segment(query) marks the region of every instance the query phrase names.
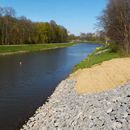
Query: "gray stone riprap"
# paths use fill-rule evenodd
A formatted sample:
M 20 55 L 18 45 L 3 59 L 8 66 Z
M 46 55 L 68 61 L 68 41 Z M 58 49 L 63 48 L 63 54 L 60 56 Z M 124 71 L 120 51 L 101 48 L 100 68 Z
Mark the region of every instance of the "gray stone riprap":
M 74 89 L 76 81 L 70 80 L 68 79 L 61 82 L 47 102 L 37 110 L 33 117 L 30 118 L 26 125 L 23 126 L 23 130 L 130 130 L 130 84 L 124 85 L 123 87 L 119 87 L 113 90 L 107 92 L 103 92 L 98 94 L 90 94 L 78 95 Z

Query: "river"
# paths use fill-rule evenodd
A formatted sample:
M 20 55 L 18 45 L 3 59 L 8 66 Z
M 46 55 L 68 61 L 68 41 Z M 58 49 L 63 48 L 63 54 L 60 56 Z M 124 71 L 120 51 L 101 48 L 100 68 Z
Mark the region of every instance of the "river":
M 96 47 L 101 46 L 98 44 L 86 44 L 82 43 L 74 46 L 69 47 L 60 49 L 50 50 L 41 52 L 37 52 L 21 54 L 12 55 L 4 56 L 0 56 L 0 130 L 16 130 L 20 128 L 28 119 L 28 118 L 34 114 L 36 109 L 44 103 L 47 99 L 53 92 L 55 88 L 61 80 L 65 79 L 71 72 L 75 64 L 76 65 L 77 64 L 85 58 L 91 53 L 95 50 Z

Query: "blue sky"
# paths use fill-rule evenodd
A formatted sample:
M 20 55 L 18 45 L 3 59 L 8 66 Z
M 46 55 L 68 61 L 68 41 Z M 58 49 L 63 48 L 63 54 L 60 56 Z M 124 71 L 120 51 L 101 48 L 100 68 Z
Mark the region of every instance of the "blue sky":
M 33 21 L 46 21 L 55 20 L 57 23 L 62 25 L 66 27 L 70 32 L 75 34 L 77 35 L 83 32 L 87 33 L 88 32 L 93 32 L 95 31 L 96 17 L 100 15 L 102 11 L 105 7 L 107 2 L 107 0 L 0 0 L 0 6 L 6 6 L 13 7 L 16 11 L 16 15 L 19 16 L 25 16 Z

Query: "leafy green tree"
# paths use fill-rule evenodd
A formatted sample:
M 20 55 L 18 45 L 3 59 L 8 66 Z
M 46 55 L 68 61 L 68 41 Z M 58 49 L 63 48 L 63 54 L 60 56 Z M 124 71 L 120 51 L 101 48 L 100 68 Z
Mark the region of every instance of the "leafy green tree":
M 46 22 L 36 22 L 38 23 L 33 22 L 25 17 L 24 16 L 20 17 L 19 18 L 15 17 L 15 11 L 13 8 L 7 7 L 3 7 L 5 8 L 0 7 L 0 44 L 4 45 L 5 44 L 25 44 L 36 43 L 34 44 L 41 43 L 54 43 L 59 42 L 59 43 L 68 41 L 67 40 L 68 35 L 67 31 L 63 26 L 57 25 L 55 21 L 51 20 L 50 23 Z

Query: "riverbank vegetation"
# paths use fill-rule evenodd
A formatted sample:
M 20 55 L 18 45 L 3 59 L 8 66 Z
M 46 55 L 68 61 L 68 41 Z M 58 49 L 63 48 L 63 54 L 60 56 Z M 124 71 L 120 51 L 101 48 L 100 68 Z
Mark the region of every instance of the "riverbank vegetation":
M 129 55 L 130 53 L 130 1 L 128 0 L 109 0 L 108 4 L 106 8 L 103 12 L 102 16 L 99 17 L 99 25 L 104 32 L 105 34 L 107 39 L 112 43 L 110 47 L 113 49 L 120 51 L 125 55 Z
M 73 71 L 75 71 L 79 69 L 88 68 L 96 64 L 102 63 L 103 61 L 110 60 L 114 58 L 124 57 L 126 56 L 130 56 L 130 2 L 127 0 L 109 0 L 108 4 L 106 8 L 103 12 L 102 16 L 101 16 L 98 18 L 99 22 L 99 30 L 100 28 L 103 35 L 102 40 L 105 39 L 107 44 L 99 49 L 100 50 L 97 50 L 80 63 L 77 65 L 75 67 Z M 81 36 L 83 37 L 84 36 L 85 38 L 85 35 Z
M 99 44 L 107 42 L 106 41 L 105 37 L 105 33 L 102 31 L 98 31 L 95 33 L 82 33 L 78 36 L 73 35 L 75 34 L 70 34 L 69 36 L 69 40 L 77 42 L 75 41 L 79 42 L 77 41 L 82 42 L 96 43 L 101 43 Z
M 88 68 L 89 68 L 96 64 L 100 64 L 104 61 L 110 60 L 114 58 L 118 58 L 122 57 L 120 53 L 118 52 L 112 51 L 108 46 L 104 46 L 106 47 L 97 48 L 97 50 L 90 55 L 84 60 L 82 61 L 74 67 L 73 72 L 79 69 Z
M 22 45 L 0 45 L 0 55 L 4 55 L 16 53 L 32 52 L 36 51 L 40 51 L 52 49 L 61 48 L 71 46 L 76 44 L 74 43 L 54 43 L 56 44 L 52 43 L 50 44 L 31 44 L 27 45 L 29 44 L 25 45 L 26 44 Z
M 66 28 L 62 26 L 57 24 L 56 22 L 52 20 L 49 22 L 33 22 L 25 17 L 24 16 L 20 17 L 16 17 L 14 9 L 9 7 L 0 7 L 0 44 L 3 45 L 26 44 L 52 43 L 62 43 L 67 42 L 68 38 L 68 32 Z

